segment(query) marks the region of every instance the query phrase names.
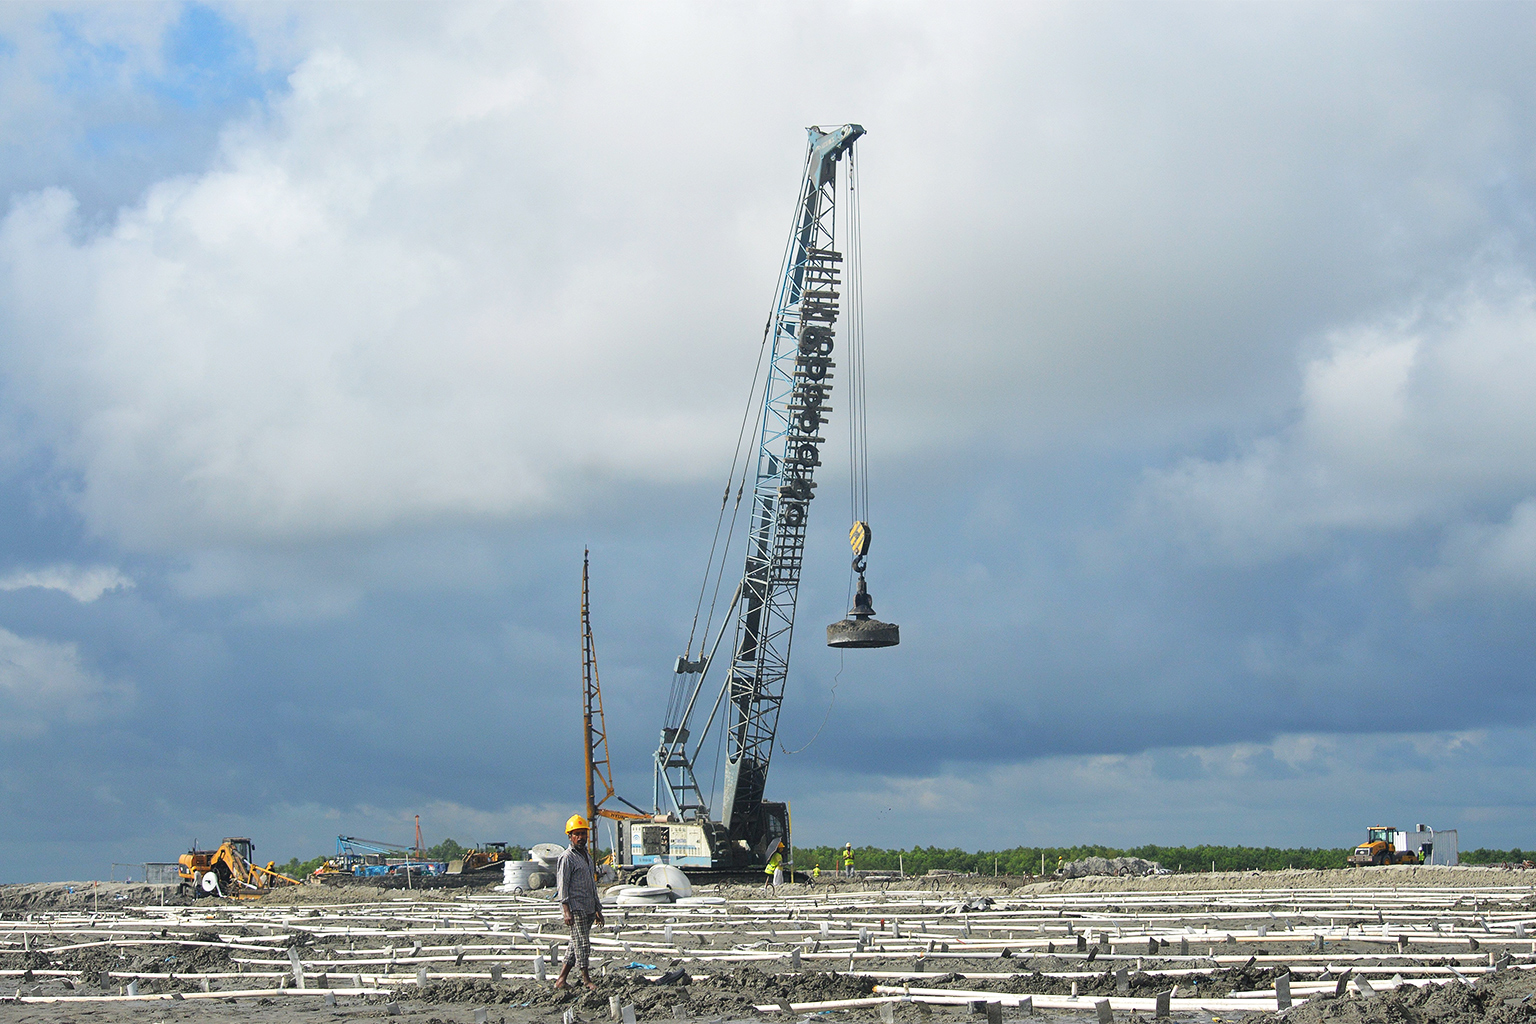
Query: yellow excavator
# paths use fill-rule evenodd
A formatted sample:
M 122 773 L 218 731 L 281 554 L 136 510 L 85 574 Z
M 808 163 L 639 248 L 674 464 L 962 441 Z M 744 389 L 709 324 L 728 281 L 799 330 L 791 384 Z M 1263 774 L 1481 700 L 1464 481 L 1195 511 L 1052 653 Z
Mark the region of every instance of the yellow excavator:
M 300 882 L 274 870 L 275 862 L 269 862 L 264 867 L 253 863 L 254 845 L 251 839 L 243 837 L 226 837 L 215 851 L 193 849 L 179 858 L 178 874 L 181 881 L 177 891 L 182 894 L 190 893 L 196 896 L 219 896 L 237 898 L 257 898 L 280 886 L 296 885 Z

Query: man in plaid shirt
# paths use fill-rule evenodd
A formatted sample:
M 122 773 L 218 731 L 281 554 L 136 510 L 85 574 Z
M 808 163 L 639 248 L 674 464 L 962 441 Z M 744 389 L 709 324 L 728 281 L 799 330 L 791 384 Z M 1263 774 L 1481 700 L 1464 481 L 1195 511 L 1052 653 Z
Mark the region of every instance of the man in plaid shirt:
M 579 965 L 581 981 L 591 990 L 596 991 L 596 986 L 589 977 L 590 930 L 594 922 L 601 925 L 603 918 L 597 892 L 594 860 L 588 848 L 589 824 L 583 816 L 576 814 L 567 819 L 566 831 L 571 844 L 557 861 L 556 876 L 558 901 L 562 907 L 564 922 L 571 930 L 571 940 L 555 984 L 556 989 L 565 988 L 571 967 Z

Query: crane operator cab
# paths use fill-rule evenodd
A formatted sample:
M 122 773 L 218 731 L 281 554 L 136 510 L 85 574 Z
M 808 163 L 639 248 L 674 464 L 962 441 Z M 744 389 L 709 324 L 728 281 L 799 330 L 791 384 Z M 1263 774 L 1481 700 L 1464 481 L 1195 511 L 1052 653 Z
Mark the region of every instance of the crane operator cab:
M 827 642 L 829 647 L 845 649 L 881 648 L 899 645 L 899 625 L 881 622 L 874 618 L 875 613 L 864 575 L 872 533 L 868 523 L 854 522 L 849 535 L 854 556 L 852 566 L 857 575 L 857 589 L 847 618 L 827 626 Z

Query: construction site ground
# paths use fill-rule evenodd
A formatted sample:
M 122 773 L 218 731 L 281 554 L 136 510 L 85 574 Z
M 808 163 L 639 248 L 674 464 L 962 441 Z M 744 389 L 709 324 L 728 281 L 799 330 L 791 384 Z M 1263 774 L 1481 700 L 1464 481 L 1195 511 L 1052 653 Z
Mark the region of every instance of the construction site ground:
M 384 1018 L 407 1022 L 602 1022 L 611 1018 L 713 1024 L 815 1020 L 931 1024 L 947 1021 L 1153 1021 L 1160 1011 L 1182 1024 L 1271 1019 L 1307 1024 L 1527 1021 L 1536 1016 L 1536 873 L 1486 868 L 1399 868 L 1040 880 L 965 877 L 808 885 L 703 887 L 688 904 L 613 906 L 593 936 L 594 993 L 551 987 L 566 934 L 549 893 L 499 894 L 484 886 L 408 892 L 356 885 L 294 887 L 250 901 L 175 897 L 175 889 L 107 882 L 0 886 L 0 1022 L 323 1021 Z

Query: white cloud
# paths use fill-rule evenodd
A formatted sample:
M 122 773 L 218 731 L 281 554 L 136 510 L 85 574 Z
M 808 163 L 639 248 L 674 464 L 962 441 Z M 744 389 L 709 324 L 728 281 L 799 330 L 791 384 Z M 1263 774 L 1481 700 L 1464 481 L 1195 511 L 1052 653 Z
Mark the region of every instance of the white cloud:
M 1442 306 L 1385 322 L 1335 331 L 1324 338 L 1324 352 L 1306 363 L 1295 421 L 1284 429 L 1256 439 L 1241 453 L 1222 459 L 1186 458 L 1168 470 L 1150 472 L 1143 495 L 1147 511 L 1170 518 L 1191 545 L 1243 564 L 1312 549 L 1342 531 L 1397 531 L 1420 526 L 1455 528 L 1489 502 L 1497 503 L 1536 488 L 1536 406 L 1528 398 L 1536 389 L 1536 287 L 1521 279 L 1473 288 Z
M 1298 77 L 1297 63 L 1318 67 L 1316 13 L 1266 11 L 1266 31 L 1217 13 L 1150 65 L 1144 33 L 1167 30 L 1155 14 L 1121 34 L 1069 9 L 828 7 L 823 29 L 854 42 L 829 63 L 792 9 L 660 7 L 395 8 L 375 19 L 309 6 L 248 17 L 264 54 L 298 52 L 290 93 L 247 123 L 232 125 L 206 171 L 160 182 L 100 234 L 79 219 L 69 194 L 44 190 L 19 199 L 0 230 L 0 371 L 62 471 L 79 481 L 78 504 L 95 531 L 157 550 L 349 535 L 430 522 L 513 518 L 603 498 L 605 484 L 710 479 L 722 469 L 781 245 L 799 154 L 798 125 L 856 117 L 868 124 L 864 211 L 869 250 L 873 436 L 888 456 L 980 435 L 1003 446 L 1142 442 L 1273 410 L 1280 349 L 1336 305 L 1397 291 L 1486 239 L 1496 197 L 1481 168 L 1521 149 L 1524 127 L 1460 69 L 1431 72 L 1411 34 L 1389 37 L 1350 22 L 1380 48 L 1337 71 Z M 781 81 L 816 81 L 815 90 L 780 89 Z
M 71 197 L 49 190 L 20 201 L 0 233 L 7 271 L 2 303 L 15 329 L 49 344 L 11 348 L 10 375 L 28 381 L 63 462 L 81 475 L 80 507 L 96 528 L 136 544 L 327 535 L 433 519 L 503 517 L 544 508 L 591 475 L 661 480 L 696 474 L 697 455 L 718 453 L 729 427 L 713 418 L 730 404 L 699 385 L 702 337 L 680 314 L 714 304 L 670 289 L 655 261 L 562 215 L 583 175 L 543 164 L 539 152 L 562 161 L 548 96 L 534 109 L 497 59 L 460 61 L 430 50 L 417 55 L 431 87 L 323 48 L 297 69 L 274 136 L 254 128 L 229 134 L 220 167 L 202 176 L 162 182 L 108 234 L 81 242 Z M 502 95 L 496 104 L 464 111 L 459 98 Z
M 53 722 L 80 722 L 95 719 L 118 709 L 131 695 L 131 689 L 125 685 L 108 683 L 101 675 L 86 664 L 75 644 L 19 636 L 0 628 L 0 733 L 12 735 L 34 735 L 42 732 Z
M 81 603 L 93 602 L 109 591 L 133 588 L 135 582 L 114 567 L 97 566 L 55 565 L 36 570 L 19 570 L 0 578 L 0 590 L 11 591 L 34 587 L 62 591 Z

